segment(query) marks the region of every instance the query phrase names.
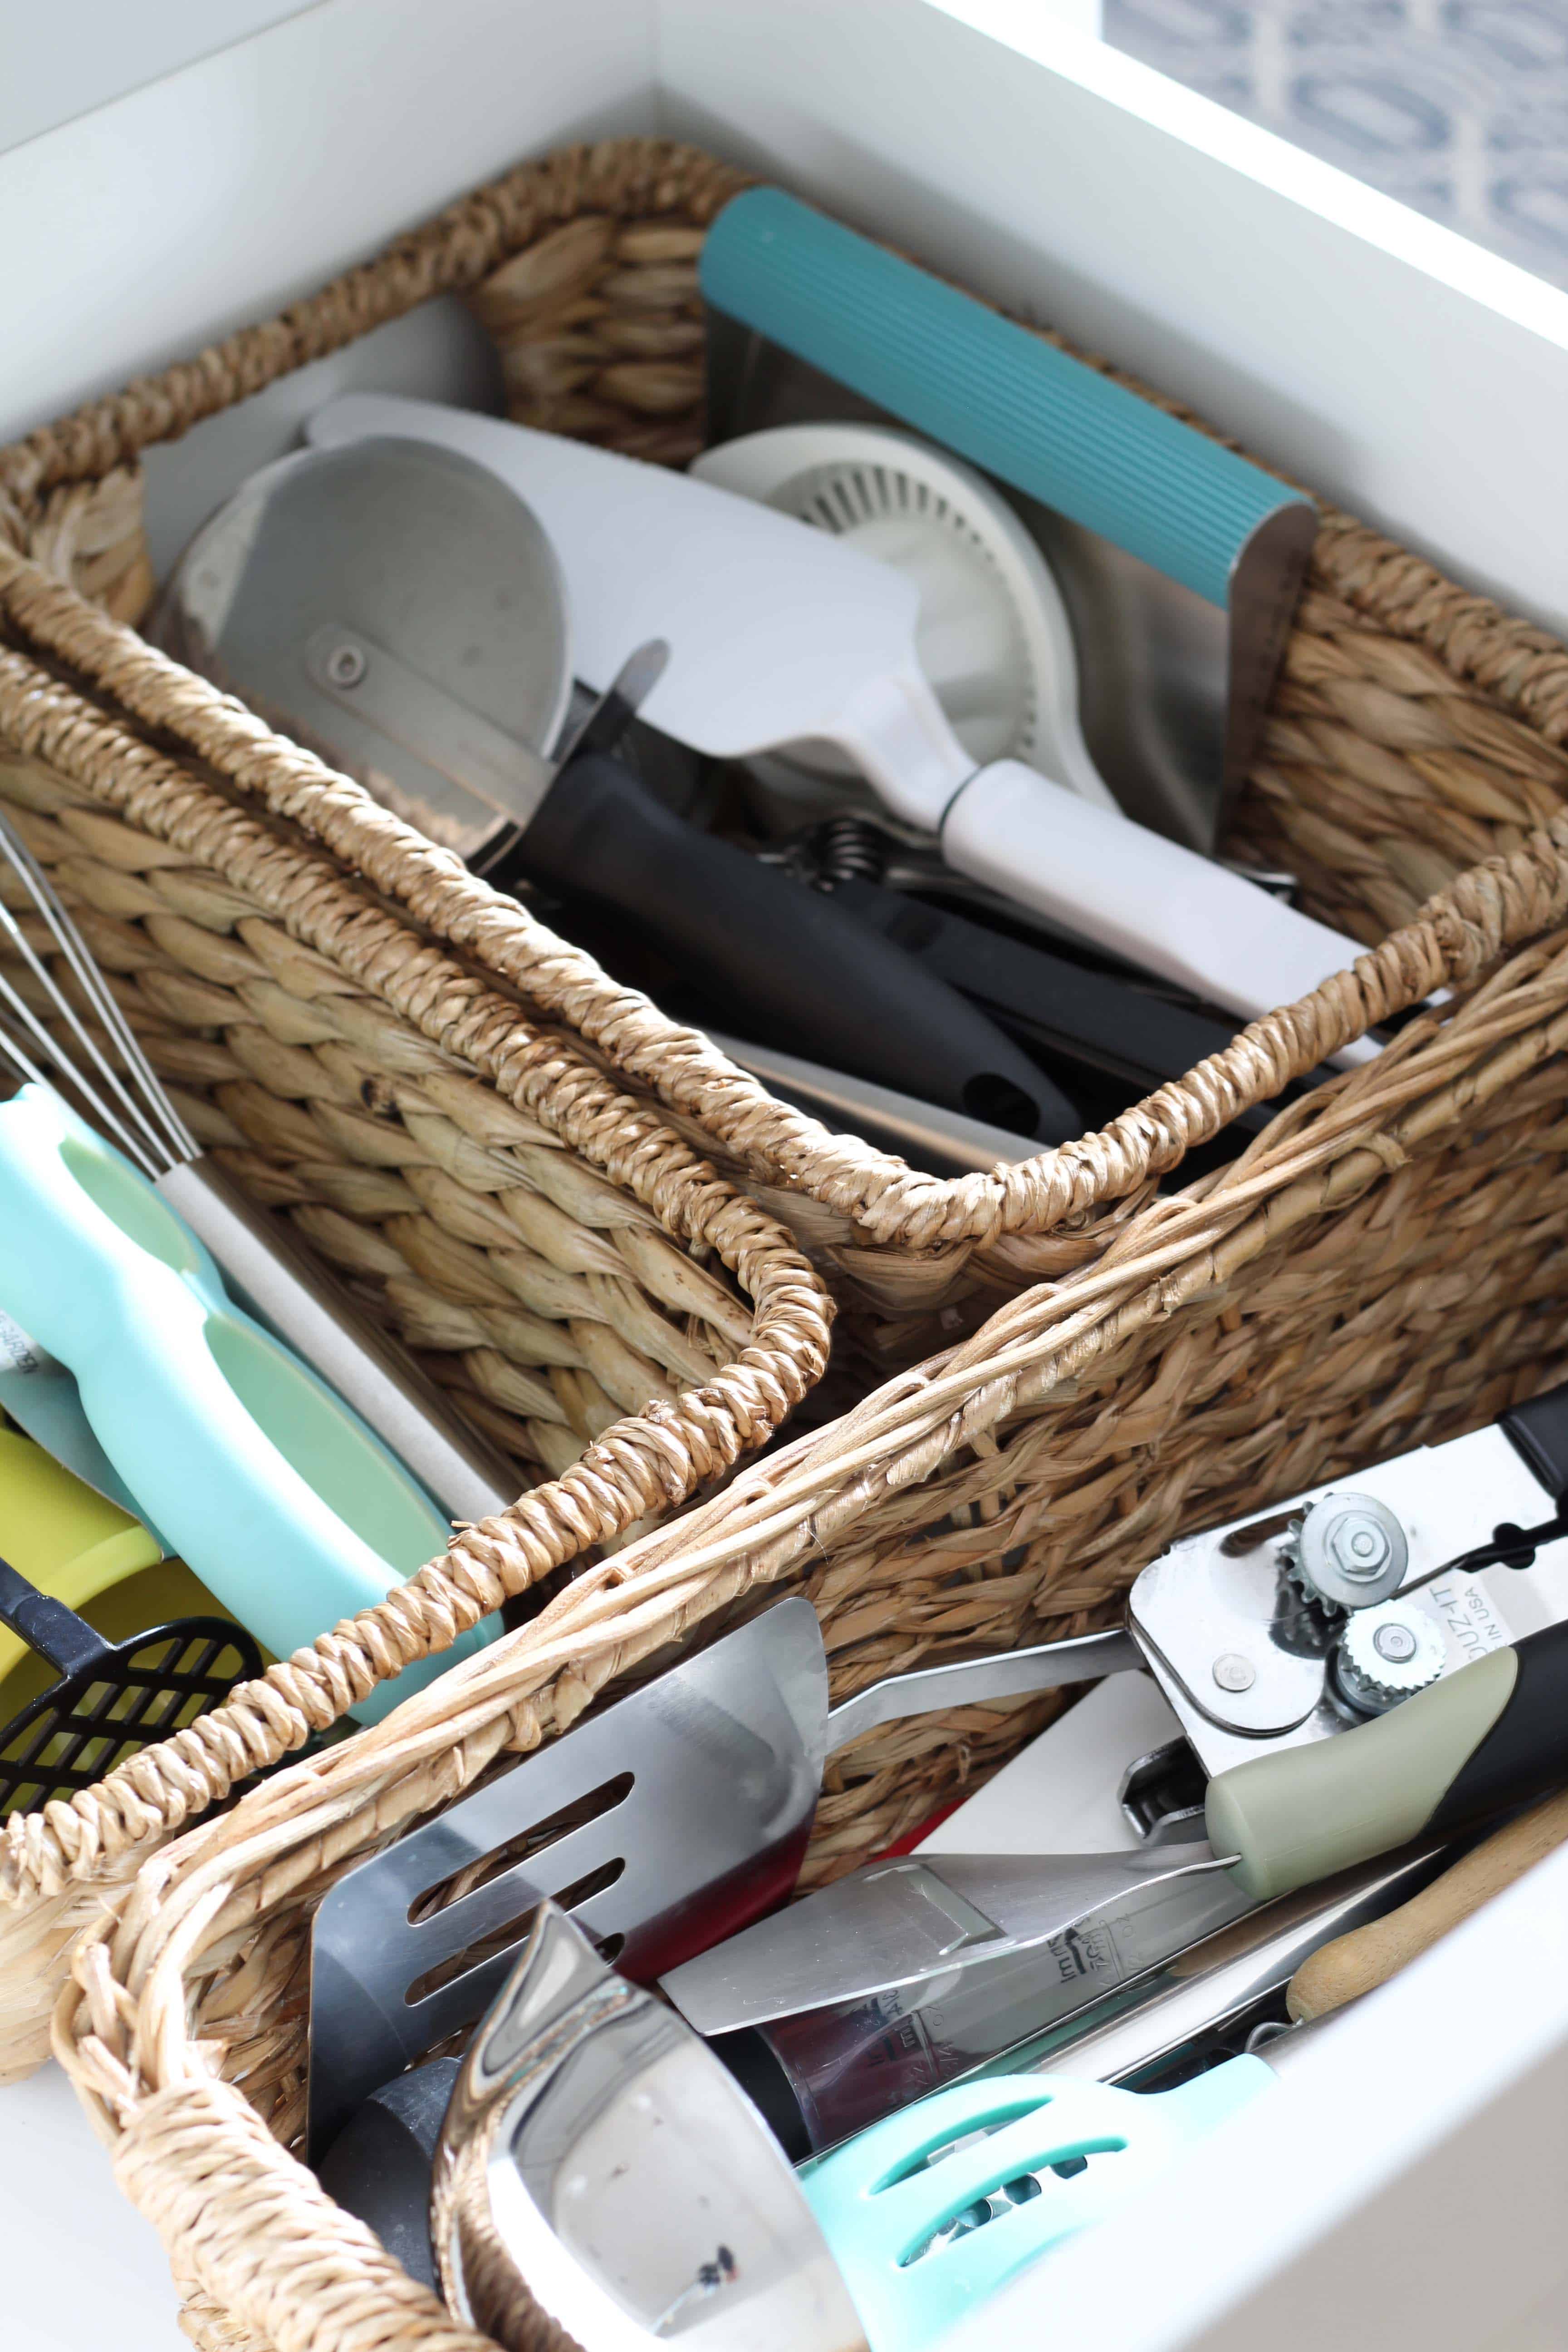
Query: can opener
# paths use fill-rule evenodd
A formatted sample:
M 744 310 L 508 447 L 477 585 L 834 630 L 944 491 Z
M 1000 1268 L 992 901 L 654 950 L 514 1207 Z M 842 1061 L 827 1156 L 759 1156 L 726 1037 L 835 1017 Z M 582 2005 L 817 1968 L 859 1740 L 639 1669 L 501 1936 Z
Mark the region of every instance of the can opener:
M 1489 1428 L 1394 1459 L 1349 1484 L 1331 1483 L 1173 1546 L 1133 1583 L 1125 1628 L 1074 1641 L 1070 1677 L 1146 1664 L 1175 1711 L 1185 1739 L 1129 1766 L 1122 1800 L 1146 1837 L 1142 1851 L 1089 1857 L 914 1856 L 872 1864 L 667 1973 L 660 1986 L 691 2023 L 709 2035 L 735 2032 L 1034 1956 L 1064 1966 L 1071 1940 L 1094 1947 L 1094 1968 L 1079 1970 L 1085 1998 L 1127 1980 L 1224 1924 L 1215 1908 L 1229 1902 L 1230 1917 L 1419 1837 L 1442 1839 L 1568 1776 L 1568 1387 L 1513 1409 Z M 1058 1643 L 1015 1654 L 1016 1672 L 1045 1687 Z M 865 1727 L 884 1718 L 873 1688 Z

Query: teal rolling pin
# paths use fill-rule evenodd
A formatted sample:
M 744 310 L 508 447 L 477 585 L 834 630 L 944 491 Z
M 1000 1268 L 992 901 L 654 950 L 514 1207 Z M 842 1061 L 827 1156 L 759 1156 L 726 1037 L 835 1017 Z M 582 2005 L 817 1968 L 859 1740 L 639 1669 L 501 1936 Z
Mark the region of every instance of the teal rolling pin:
M 761 335 L 962 457 L 1127 551 L 1228 614 L 1230 698 L 1225 763 L 1226 793 L 1235 793 L 1248 772 L 1317 528 L 1315 509 L 1300 493 L 1189 425 L 979 301 L 775 187 L 752 187 L 721 211 L 705 242 L 700 265 L 701 291 L 710 308 L 742 330 Z
M 778 189 L 759 187 L 738 195 L 719 214 L 700 255 L 700 289 L 713 308 L 776 342 L 942 445 L 1115 542 L 1222 609 L 1231 602 L 1245 551 L 1261 525 L 1279 523 L 1310 549 L 1316 523 L 1310 505 L 1282 481 L 1003 315 Z
M 99 1137 L 47 1086 L 30 1083 L 0 1107 L 0 1307 L 75 1374 L 87 1416 L 111 1465 L 201 1580 L 270 1651 L 284 1658 L 344 1617 L 372 1604 L 447 1548 L 450 1524 L 367 1426 L 297 1357 L 230 1300 L 212 1256 L 131 1162 Z M 438 1656 L 416 1663 L 370 1694 L 353 1712 L 369 1722 L 499 1633 L 499 1619 L 489 1619 Z

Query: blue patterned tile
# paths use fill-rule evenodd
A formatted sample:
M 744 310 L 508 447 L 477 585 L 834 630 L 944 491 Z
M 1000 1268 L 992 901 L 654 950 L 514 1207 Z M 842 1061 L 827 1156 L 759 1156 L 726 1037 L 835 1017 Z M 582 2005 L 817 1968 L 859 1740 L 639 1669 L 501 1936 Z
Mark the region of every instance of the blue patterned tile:
M 1552 280 L 1568 286 L 1568 0 L 1105 0 L 1105 38 L 1199 91 Z
M 1322 4 L 1291 11 L 1285 25 L 1286 35 L 1294 48 L 1308 49 L 1326 44 L 1345 47 L 1360 46 L 1371 49 L 1402 34 L 1405 22 L 1405 0 L 1322 0 Z
M 1531 0 L 1447 0 L 1442 11 L 1443 37 L 1472 56 L 1489 70 L 1500 77 L 1568 71 L 1568 20 L 1557 6 L 1531 4 Z
M 1555 255 L 1560 273 L 1568 262 L 1568 168 L 1559 167 L 1554 173 L 1539 176 L 1513 176 L 1495 182 L 1489 192 L 1492 212 L 1498 221 L 1527 240 L 1538 241 L 1544 255 Z
M 1135 54 L 1142 53 L 1139 44 L 1207 57 L 1245 47 L 1252 37 L 1251 18 L 1248 10 L 1226 5 L 1226 0 L 1111 0 L 1126 34 L 1113 44 Z
M 1450 146 L 1453 126 L 1446 110 L 1384 74 L 1303 75 L 1289 87 L 1290 116 L 1296 123 L 1326 138 L 1342 141 L 1372 159 L 1420 150 L 1433 152 Z

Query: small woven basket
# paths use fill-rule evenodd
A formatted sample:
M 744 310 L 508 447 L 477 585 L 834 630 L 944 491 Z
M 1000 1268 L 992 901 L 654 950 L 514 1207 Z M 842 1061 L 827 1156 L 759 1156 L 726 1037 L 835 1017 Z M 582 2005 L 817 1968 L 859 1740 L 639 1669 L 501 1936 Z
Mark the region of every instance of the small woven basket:
M 808 1592 L 824 1624 L 837 1696 L 943 1651 L 1070 1634 L 1104 1620 L 1138 1569 L 1179 1535 L 1479 1423 L 1561 1376 L 1568 1356 L 1568 1265 L 1560 1239 L 1568 1208 L 1568 930 L 1531 944 L 1411 1027 L 1385 1055 L 1287 1112 L 1233 1169 L 1142 1209 L 1097 1265 L 1013 1302 L 963 1347 L 888 1384 L 842 1421 L 744 1469 L 723 1494 L 581 1577 L 537 1620 L 332 1753 L 290 1769 L 156 1854 L 79 1949 L 56 2019 L 56 2044 L 111 2148 L 121 2183 L 162 2231 L 186 2301 L 186 2331 L 211 2352 L 300 2352 L 305 2346 L 373 2343 L 389 2352 L 479 2352 L 485 2339 L 449 2320 L 361 2224 L 339 2211 L 289 2149 L 303 2120 L 307 1925 L 319 1896 L 354 1861 L 471 1785 L 501 1754 L 556 1734 L 623 1674 L 793 1587 Z M 830 1762 L 805 1883 L 839 1872 L 896 1838 L 994 1766 L 1060 1702 L 1051 1699 L 961 1709 L 871 1732 Z M 1500 938 L 1478 909 L 1473 945 L 1483 962 Z
M 461 962 L 383 908 L 353 870 L 265 825 L 31 664 L 0 649 L 0 730 L 30 754 L 0 753 L 0 805 L 53 877 L 184 1118 L 216 1159 L 346 1276 L 369 1315 L 400 1334 L 444 1383 L 459 1412 L 513 1461 L 519 1499 L 506 1513 L 458 1530 L 447 1555 L 171 1739 L 132 1759 L 95 1788 L 3 1824 L 11 1906 L 0 1918 L 0 2079 L 26 2070 L 45 2053 L 51 1966 L 93 1904 L 90 1883 L 123 1874 L 144 1848 L 332 1724 L 379 1682 L 452 1640 L 513 1596 L 670 1510 L 768 1438 L 826 1367 L 831 1304 L 789 1234 L 563 1039 L 531 1023 L 477 955 Z M 29 980 L 19 964 L 0 968 L 24 992 Z

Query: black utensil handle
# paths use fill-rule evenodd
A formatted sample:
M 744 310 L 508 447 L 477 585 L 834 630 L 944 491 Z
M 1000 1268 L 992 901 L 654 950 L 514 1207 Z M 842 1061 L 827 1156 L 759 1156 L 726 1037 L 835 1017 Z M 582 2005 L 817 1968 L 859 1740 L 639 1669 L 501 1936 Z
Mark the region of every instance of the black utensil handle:
M 1239 1855 L 1238 1877 L 1257 1900 L 1270 1899 L 1421 1836 L 1445 1837 L 1568 1780 L 1568 1626 L 1565 1621 L 1486 1655 L 1371 1722 L 1311 1745 L 1259 1758 L 1215 1776 L 1209 1783 L 1205 1825 L 1215 1853 Z
M 689 824 L 651 797 L 623 763 L 596 754 L 571 763 L 552 785 L 516 848 L 517 872 L 618 910 L 647 931 L 717 994 L 732 1026 L 754 1038 L 1046 1143 L 1067 1141 L 1081 1132 L 1082 1121 L 1071 1105 L 996 1026 L 946 984 L 844 909 L 728 844 Z
M 112 1645 L 101 1639 L 85 1621 L 65 1604 L 41 1591 L 8 1561 L 0 1558 L 0 1620 L 65 1677 L 71 1677 L 92 1667 L 110 1654 Z
M 1025 1024 L 1043 1043 L 1150 1089 L 1182 1076 L 1202 1060 L 1229 1045 L 1240 1026 L 1168 1002 L 1124 980 L 996 931 L 959 914 L 856 877 L 834 883 L 833 898 L 920 961 L 924 968 L 1002 1016 Z
M 1500 1425 L 1531 1471 L 1559 1500 L 1568 1496 L 1568 1384 L 1563 1384 L 1501 1414 Z
M 458 2056 L 434 2059 L 395 2078 L 354 2112 L 317 2166 L 318 2179 L 338 2205 L 370 2227 L 410 2274 L 435 2291 L 437 2283 L 428 2233 L 433 2165 L 447 2106 L 462 2062 Z

